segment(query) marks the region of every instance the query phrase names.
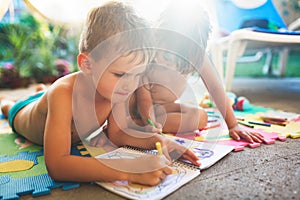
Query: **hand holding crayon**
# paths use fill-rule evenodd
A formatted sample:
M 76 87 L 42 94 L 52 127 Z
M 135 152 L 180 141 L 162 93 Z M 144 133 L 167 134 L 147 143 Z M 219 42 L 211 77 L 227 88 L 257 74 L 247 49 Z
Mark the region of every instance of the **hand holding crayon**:
M 149 117 L 147 120 L 148 124 L 154 128 L 155 129 L 152 129 L 153 132 L 157 132 L 161 134 L 162 136 L 162 128 L 158 127 Z

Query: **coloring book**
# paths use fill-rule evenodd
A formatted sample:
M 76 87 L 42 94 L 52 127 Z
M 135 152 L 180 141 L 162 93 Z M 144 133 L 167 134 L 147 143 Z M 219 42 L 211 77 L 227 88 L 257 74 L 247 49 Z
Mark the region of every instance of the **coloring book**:
M 159 185 L 155 186 L 146 186 L 125 181 L 105 182 L 97 182 L 97 184 L 105 188 L 110 191 L 127 198 L 132 199 L 161 199 L 175 191 L 179 188 L 193 179 L 200 175 L 200 170 L 204 169 L 209 167 L 233 150 L 232 146 L 193 141 L 188 139 L 180 138 L 172 136 L 166 136 L 176 142 L 181 144 L 194 152 L 200 159 L 201 164 L 200 168 L 191 164 L 187 161 L 181 160 L 173 161 L 172 167 L 173 173 L 167 176 Z M 122 158 L 131 158 L 133 159 L 142 156 L 146 153 L 155 153 L 155 151 L 150 152 L 148 151 L 144 151 L 130 147 L 122 147 L 115 150 L 111 151 L 107 153 L 96 156 L 96 158 L 115 159 Z
M 201 166 L 200 165 L 200 170 L 207 169 L 221 159 L 226 155 L 232 151 L 233 151 L 234 147 L 232 146 L 221 144 L 216 143 L 218 142 L 201 142 L 178 137 L 174 136 L 170 136 L 166 135 L 166 137 L 168 137 L 172 140 L 180 144 L 193 151 L 197 156 L 200 160 Z M 187 162 L 189 161 L 185 161 L 183 162 Z

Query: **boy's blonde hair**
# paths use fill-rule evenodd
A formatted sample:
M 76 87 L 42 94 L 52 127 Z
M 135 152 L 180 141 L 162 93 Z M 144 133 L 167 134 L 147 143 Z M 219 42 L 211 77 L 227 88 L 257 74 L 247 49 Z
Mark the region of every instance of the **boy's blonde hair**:
M 132 53 L 131 50 L 140 52 L 142 50 L 143 54 L 141 62 L 152 59 L 152 51 L 148 49 L 152 44 L 152 36 L 149 23 L 135 12 L 134 8 L 127 4 L 123 2 L 115 1 L 110 1 L 100 6 L 95 8 L 94 8 L 89 12 L 84 28 L 81 35 L 79 45 L 79 49 L 80 53 L 91 53 L 96 49 L 98 45 L 116 35 L 121 34 L 125 32 L 126 37 L 118 37 L 120 38 L 124 38 L 120 41 L 114 41 L 114 50 L 120 50 L 121 48 L 130 50 L 128 54 Z M 137 47 L 145 47 L 145 49 L 133 49 Z M 106 47 L 111 50 L 112 46 Z
M 188 6 L 188 10 L 183 6 L 178 5 L 178 1 L 172 1 L 162 13 L 159 19 L 158 27 L 160 30 L 156 35 L 157 41 L 162 49 L 160 50 L 164 55 L 164 59 L 175 64 L 178 71 L 184 74 L 187 74 L 197 72 L 202 64 L 205 53 L 210 32 L 212 31 L 208 14 L 201 4 L 191 0 L 184 3 Z

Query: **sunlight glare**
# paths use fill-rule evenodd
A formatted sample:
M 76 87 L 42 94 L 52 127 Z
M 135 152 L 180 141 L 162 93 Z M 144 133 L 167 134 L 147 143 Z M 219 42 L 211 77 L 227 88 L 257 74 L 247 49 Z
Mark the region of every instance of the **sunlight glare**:
M 37 0 L 27 0 L 31 5 L 31 7 L 41 15 L 47 19 L 53 22 L 60 23 L 69 23 L 74 24 L 83 22 L 88 12 L 91 8 L 102 4 L 102 3 L 108 1 L 106 0 L 93 0 L 85 1 L 79 0 L 81 1 L 67 0 L 62 0 L 64 1 L 58 0 L 45 1 Z
M 159 17 L 160 13 L 164 10 L 167 5 L 171 0 L 162 0 L 158 1 L 148 0 L 129 0 L 135 7 L 140 14 L 144 17 L 149 20 L 154 21 Z
M 26 4 L 30 6 L 32 10 L 48 20 L 54 23 L 78 24 L 83 22 L 89 10 L 93 7 L 98 6 L 108 1 L 109 0 L 44 0 L 24 0 Z M 167 7 L 170 2 L 176 2 L 177 5 L 174 11 L 176 14 L 181 15 L 182 13 L 183 16 L 197 13 L 193 7 L 193 3 L 197 3 L 201 2 L 205 7 L 210 0 L 154 0 L 122 0 L 125 2 L 131 3 L 137 10 L 141 15 L 149 20 L 154 21 L 158 18 L 163 10 Z

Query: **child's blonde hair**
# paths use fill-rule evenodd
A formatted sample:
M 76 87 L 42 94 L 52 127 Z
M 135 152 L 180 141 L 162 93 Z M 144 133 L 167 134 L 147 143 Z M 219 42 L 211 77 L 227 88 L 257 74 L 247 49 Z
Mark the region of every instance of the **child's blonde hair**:
M 203 61 L 211 28 L 209 17 L 203 6 L 193 0 L 194 1 L 183 2 L 187 5 L 180 6 L 177 1 L 173 1 L 162 13 L 159 19 L 158 28 L 160 29 L 156 35 L 158 44 L 162 49 L 157 51 L 163 53 L 164 59 L 175 64 L 178 71 L 184 74 L 194 73 L 198 71 L 198 67 L 201 66 Z M 188 10 L 184 7 L 187 6 Z
M 146 61 L 152 59 L 152 52 L 149 48 L 153 44 L 152 40 L 153 38 L 151 33 L 150 24 L 136 13 L 133 7 L 123 2 L 115 1 L 110 1 L 100 6 L 95 8 L 90 11 L 86 20 L 86 22 L 80 38 L 79 47 L 80 53 L 91 53 L 96 49 L 98 45 L 116 35 L 124 33 L 127 34 L 126 37 L 118 37 L 123 39 L 113 42 L 113 50 L 128 49 L 127 55 L 133 52 L 131 51 L 135 51 L 141 52 L 142 49 L 143 54 L 141 62 Z M 135 49 L 137 47 L 146 47 L 141 49 Z M 111 46 L 106 48 L 111 50 Z M 94 58 L 100 55 L 94 55 Z

